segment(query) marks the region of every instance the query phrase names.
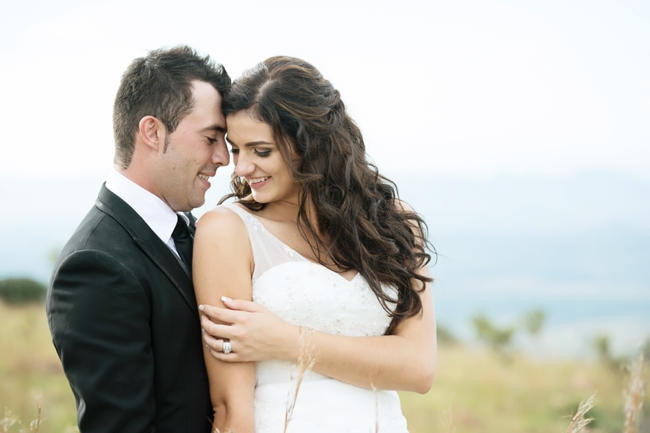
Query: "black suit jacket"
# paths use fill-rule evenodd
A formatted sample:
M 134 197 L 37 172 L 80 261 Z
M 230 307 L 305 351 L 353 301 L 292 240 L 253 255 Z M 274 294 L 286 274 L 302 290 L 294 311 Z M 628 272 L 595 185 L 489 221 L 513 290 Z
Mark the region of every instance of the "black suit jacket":
M 81 433 L 100 432 L 166 432 L 209 432 L 212 415 L 207 376 L 203 360 L 199 318 L 191 278 L 168 248 L 129 205 L 103 186 L 96 203 L 63 249 L 48 291 L 46 306 L 49 324 L 55 346 L 77 402 L 78 422 Z

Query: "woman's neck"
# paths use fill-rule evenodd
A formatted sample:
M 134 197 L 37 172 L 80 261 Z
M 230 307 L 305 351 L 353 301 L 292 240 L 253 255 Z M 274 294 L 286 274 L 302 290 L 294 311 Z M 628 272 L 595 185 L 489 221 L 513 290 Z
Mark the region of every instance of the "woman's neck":
M 299 201 L 297 196 L 295 200 L 282 200 L 273 202 L 266 205 L 265 209 L 269 217 L 275 220 L 295 223 L 298 218 L 299 208 Z M 318 225 L 316 209 L 311 200 L 307 199 L 305 206 L 306 216 L 314 230 L 318 231 Z
M 268 217 L 275 220 L 282 221 L 296 221 L 299 209 L 298 201 L 288 200 L 279 200 L 281 201 L 276 201 L 266 204 L 264 210 Z

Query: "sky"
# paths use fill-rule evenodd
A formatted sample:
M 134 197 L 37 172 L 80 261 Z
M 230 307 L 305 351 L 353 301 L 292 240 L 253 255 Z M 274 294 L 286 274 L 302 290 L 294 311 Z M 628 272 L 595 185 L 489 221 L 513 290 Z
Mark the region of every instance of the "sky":
M 281 54 L 301 57 L 315 65 L 340 90 L 346 106 L 363 131 L 369 155 L 384 172 L 422 176 L 433 174 L 466 177 L 492 176 L 501 173 L 562 174 L 593 170 L 620 172 L 649 179 L 650 175 L 650 3 L 639 1 L 412 1 L 331 1 L 314 3 L 290 0 L 268 1 L 157 1 L 31 1 L 2 3 L 0 10 L 0 49 L 2 61 L 0 117 L 3 128 L 0 174 L 16 179 L 73 179 L 91 175 L 100 178 L 110 170 L 113 150 L 111 117 L 113 100 L 121 75 L 131 60 L 156 48 L 187 44 L 223 63 L 233 78 L 266 57 Z
M 363 133 L 369 155 L 383 173 L 396 180 L 404 198 L 427 217 L 433 240 L 442 255 L 433 272 L 441 320 L 456 316 L 463 321 L 478 308 L 500 318 L 527 306 L 531 300 L 555 296 L 543 307 L 553 311 L 556 328 L 547 338 L 565 337 L 567 347 L 575 346 L 575 334 L 620 329 L 615 340 L 631 347 L 647 335 L 650 325 L 644 313 L 627 320 L 631 306 L 648 306 L 648 273 L 642 269 L 650 247 L 650 44 L 650 1 L 634 1 L 376 0 L 311 2 L 303 0 L 206 1 L 55 1 L 28 0 L 0 3 L 0 127 L 0 237 L 6 244 L 0 256 L 0 275 L 35 275 L 45 281 L 51 271 L 49 252 L 59 250 L 91 204 L 113 161 L 112 104 L 122 73 L 133 59 L 157 48 L 186 44 L 224 64 L 233 78 L 269 56 L 290 55 L 310 61 L 334 84 Z M 219 170 L 199 215 L 211 208 L 226 189 L 232 166 Z M 582 325 L 565 326 L 563 305 L 575 321 L 575 311 L 585 310 Z M 610 302 L 623 292 L 639 297 L 618 306 Z M 602 321 L 604 313 L 618 325 Z M 593 292 L 606 297 L 600 305 Z M 519 306 L 513 295 L 524 296 Z

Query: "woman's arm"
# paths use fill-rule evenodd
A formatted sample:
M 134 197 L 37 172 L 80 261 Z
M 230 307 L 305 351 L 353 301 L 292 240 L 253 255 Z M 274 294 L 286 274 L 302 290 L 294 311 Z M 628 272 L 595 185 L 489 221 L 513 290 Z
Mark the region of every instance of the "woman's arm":
M 434 305 L 429 283 L 419 295 L 422 302 L 422 310 L 419 314 L 401 321 L 393 335 L 370 337 L 347 337 L 318 332 L 309 332 L 309 343 L 315 359 L 313 370 L 342 381 L 369 388 L 406 390 L 424 393 L 430 389 L 435 371 L 436 339 Z M 225 362 L 254 361 L 269 359 L 277 359 L 297 362 L 300 351 L 299 329 L 284 322 L 258 304 L 240 300 L 225 300 L 226 309 L 205 305 L 202 326 L 205 331 L 204 339 L 214 357 Z M 232 339 L 233 347 L 237 347 L 236 353 L 226 354 L 221 353 L 222 338 Z M 428 271 L 425 264 L 418 272 L 428 277 Z M 416 279 L 413 283 L 419 289 L 421 285 Z M 217 324 L 212 321 L 222 322 Z
M 193 270 L 194 287 L 198 304 L 219 304 L 222 296 L 251 299 L 252 254 L 245 226 L 239 217 L 231 211 L 223 208 L 218 208 L 205 214 L 198 223 L 194 241 Z M 254 432 L 254 420 L 253 405 L 255 378 L 255 364 L 250 362 L 225 363 L 210 355 L 209 349 L 204 347 L 204 356 L 210 387 L 210 395 L 214 410 L 214 426 L 223 432 L 231 430 L 240 433 Z
M 427 289 L 421 293 L 423 308 L 422 313 L 403 320 L 398 326 L 394 335 L 367 337 L 350 337 L 310 331 L 308 344 L 315 360 L 313 371 L 356 385 L 369 388 L 405 390 L 426 393 L 431 387 L 435 370 L 436 342 L 433 300 L 427 283 Z M 205 331 L 204 339 L 213 357 L 226 362 L 255 361 L 270 359 L 278 359 L 296 362 L 301 351 L 299 329 L 286 323 L 259 305 L 252 302 L 239 300 L 223 300 L 227 308 L 204 305 L 202 326 Z M 237 353 L 223 354 L 221 350 L 222 338 L 230 338 Z M 217 324 L 212 321 L 222 322 Z

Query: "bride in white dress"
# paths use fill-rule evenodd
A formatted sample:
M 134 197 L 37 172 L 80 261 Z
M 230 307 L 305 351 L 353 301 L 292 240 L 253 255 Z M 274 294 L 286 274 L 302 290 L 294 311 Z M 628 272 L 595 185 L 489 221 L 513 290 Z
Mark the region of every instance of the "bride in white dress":
M 408 431 L 396 390 L 427 392 L 432 384 L 435 359 L 435 321 L 426 265 L 430 261 L 422 218 L 399 201 L 392 183 L 378 174 L 367 161 L 361 133 L 347 114 L 337 91 L 310 64 L 292 57 L 271 57 L 236 80 L 223 103 L 228 125 L 227 137 L 235 161 L 234 196 L 240 200 L 209 211 L 199 221 L 195 237 L 193 269 L 196 295 L 201 311 L 206 344 L 205 358 L 214 410 L 214 426 L 221 432 L 291 433 L 360 432 L 403 433 Z M 285 418 L 296 387 L 297 360 L 306 346 L 314 360 L 311 370 L 305 372 L 290 419 Z M 225 308 L 211 306 L 221 300 Z

